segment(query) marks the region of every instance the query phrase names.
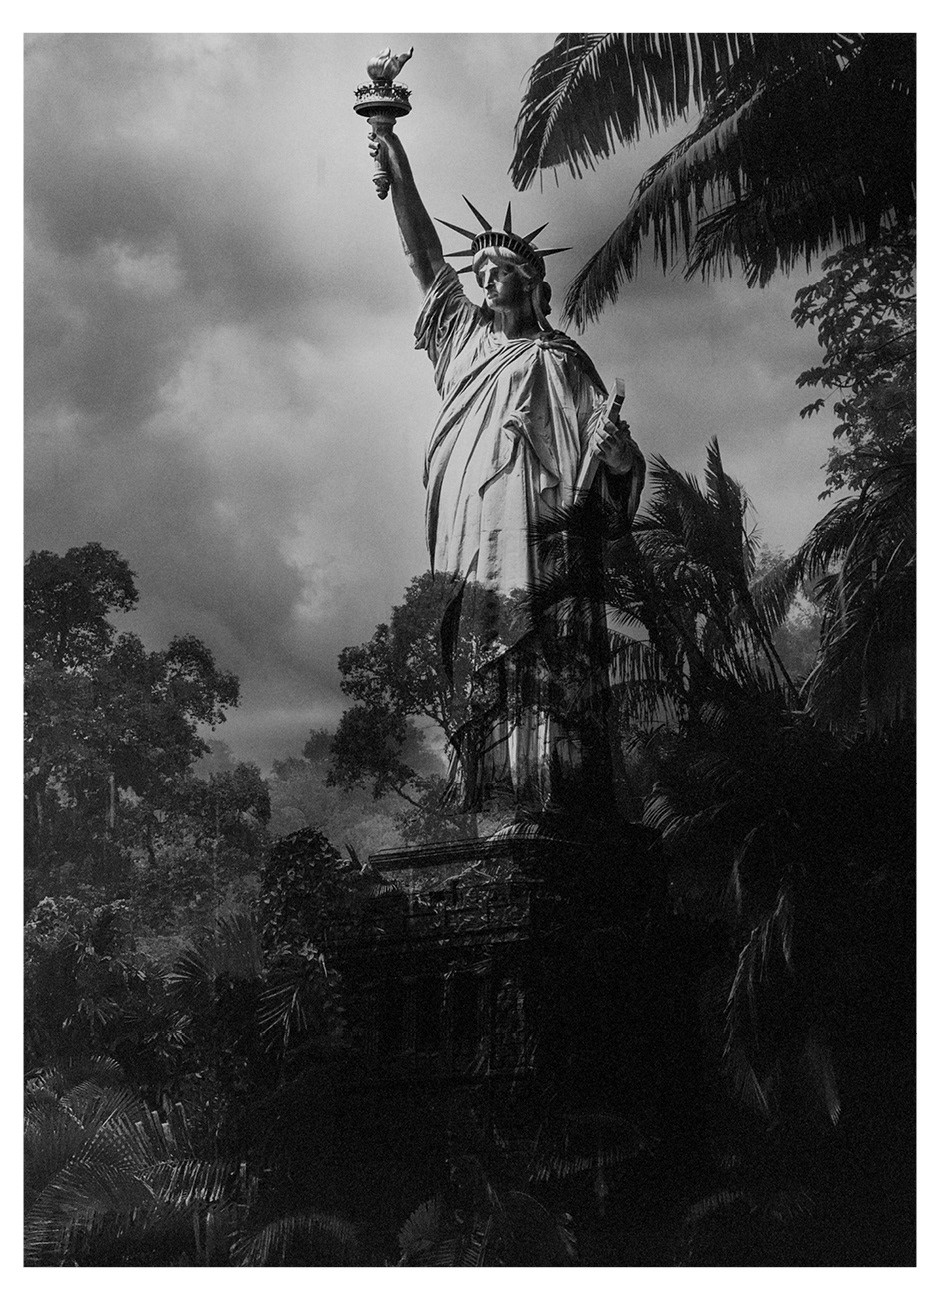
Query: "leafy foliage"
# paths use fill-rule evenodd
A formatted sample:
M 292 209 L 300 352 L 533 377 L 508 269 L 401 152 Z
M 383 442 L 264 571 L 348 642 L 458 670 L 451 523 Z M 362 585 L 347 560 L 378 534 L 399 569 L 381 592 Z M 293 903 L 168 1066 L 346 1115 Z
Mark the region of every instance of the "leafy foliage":
M 71 896 L 57 899 L 46 897 L 29 914 L 24 932 L 24 997 L 26 1058 L 31 1066 L 51 1058 L 112 1049 L 118 1023 L 128 1014 L 136 988 L 147 981 L 143 968 L 123 953 L 127 909 L 119 905 L 91 906 Z
M 164 1121 L 125 1088 L 88 1079 L 59 1092 L 54 1086 L 62 1081 L 46 1072 L 30 1079 L 26 1099 L 25 1161 L 27 1202 L 25 1250 L 26 1265 L 73 1263 L 89 1266 L 189 1262 L 191 1253 L 204 1256 L 190 1262 L 219 1263 L 205 1236 L 200 1250 L 200 1230 L 211 1232 L 213 1213 L 222 1219 L 237 1193 L 238 1175 L 220 1165 L 194 1160 L 185 1129 L 178 1116 Z
M 526 187 L 540 169 L 567 164 L 576 175 L 623 143 L 637 139 L 642 127 L 654 132 L 698 108 L 702 115 L 687 136 L 644 174 L 622 221 L 574 280 L 566 300 L 567 315 L 581 325 L 617 297 L 622 280 L 635 275 L 641 250 L 652 234 L 654 255 L 665 269 L 683 252 L 688 275 L 723 273 L 739 264 L 750 283 L 766 284 L 777 270 L 785 271 L 836 244 L 875 240 L 883 226 L 903 227 L 914 214 L 914 37 L 900 34 L 776 33 L 728 34 L 563 34 L 533 68 L 517 126 L 517 148 L 511 171 L 515 185 Z
M 861 490 L 868 481 L 880 455 L 913 443 L 916 415 L 916 297 L 914 291 L 915 236 L 912 228 L 884 233 L 876 244 L 852 244 L 823 262 L 824 278 L 797 292 L 793 318 L 799 327 L 814 325 L 824 353 L 823 364 L 803 372 L 796 381 L 800 387 L 821 387 L 839 395 L 831 407 L 838 423 L 833 433 L 836 442 L 829 452 L 825 497 L 840 489 Z M 823 397 L 804 407 L 800 414 L 805 418 L 825 408 L 827 398 Z
M 795 592 L 773 635 L 774 645 L 789 675 L 797 686 L 801 685 L 815 665 L 820 643 L 820 631 L 824 610 L 823 602 L 813 582 L 804 582 Z M 760 592 L 772 573 L 781 569 L 788 557 L 782 549 L 761 546 L 751 584 L 753 594 Z
M 262 923 L 262 938 L 268 970 L 260 1024 L 265 1034 L 278 1043 L 285 1060 L 296 1044 L 302 1050 L 317 1049 L 325 1042 L 339 1043 L 346 1027 L 339 973 L 327 959 L 329 926 L 337 919 L 355 915 L 372 892 L 372 874 L 357 862 L 344 861 L 322 833 L 312 828 L 286 836 L 276 842 L 262 877 L 259 901 Z
M 73 1264 L 84 1266 L 276 1266 L 288 1264 L 354 1264 L 359 1260 L 354 1226 L 338 1217 L 312 1211 L 270 1219 L 259 1205 L 258 1181 L 247 1173 L 245 1165 L 197 1158 L 194 1152 L 185 1110 L 179 1105 L 162 1117 L 121 1086 L 118 1067 L 105 1059 L 72 1065 L 68 1079 L 61 1071 L 42 1071 L 27 1082 L 25 1117 L 26 1227 L 25 1264 L 33 1266 Z
M 344 907 L 349 893 L 342 885 L 340 871 L 342 859 L 320 830 L 309 828 L 282 838 L 273 846 L 270 858 L 262 877 L 259 901 L 263 923 L 262 933 L 265 946 L 269 951 L 282 946 L 295 948 L 321 933 L 330 918 Z
M 233 1253 L 233 1263 L 245 1267 L 299 1265 L 345 1266 L 354 1267 L 361 1263 L 361 1254 L 356 1227 L 339 1217 L 314 1211 L 289 1215 L 266 1224 L 238 1242 Z
M 480 629 L 481 620 L 460 619 L 445 656 L 441 632 L 453 623 L 454 611 L 478 598 L 478 593 L 459 587 L 450 575 L 427 573 L 413 579 L 387 625 L 381 623 L 368 644 L 343 650 L 339 660 L 343 691 L 357 701 L 342 717 L 331 747 L 330 781 L 347 789 L 369 782 L 375 800 L 393 791 L 410 806 L 398 819 L 399 829 L 410 843 L 428 834 L 441 839 L 474 837 L 478 829 L 475 817 L 446 806 L 442 766 L 411 718 L 432 724 L 453 748 L 462 730 L 479 715 L 489 717 L 496 691 L 481 692 L 473 673 L 488 655 L 489 636 Z M 487 593 L 487 626 L 504 615 L 509 602 L 500 605 Z
M 575 1263 L 576 1249 L 567 1214 L 552 1211 L 531 1193 L 532 1170 L 528 1161 L 512 1153 L 497 1130 L 488 1138 L 467 1108 L 453 1107 L 445 1157 L 449 1183 L 447 1191 L 420 1204 L 405 1221 L 398 1234 L 401 1267 L 464 1267 L 563 1266 Z
M 502 1201 L 467 1216 L 448 1210 L 441 1200 L 433 1199 L 420 1205 L 404 1224 L 399 1235 L 401 1251 L 400 1265 L 409 1267 L 556 1266 L 572 1263 L 573 1241 L 566 1229 L 534 1198 L 523 1192 L 510 1190 Z
M 25 642 L 27 663 L 49 661 L 58 668 L 77 668 L 92 663 L 114 643 L 115 629 L 106 616 L 114 610 L 129 611 L 137 605 L 138 595 L 129 566 L 116 552 L 106 550 L 97 542 L 69 549 L 62 557 L 46 551 L 31 554 L 26 567 L 24 587 Z
M 915 692 L 916 594 L 915 460 L 912 437 L 866 454 L 868 466 L 860 496 L 839 501 L 819 522 L 793 556 L 765 577 L 756 596 L 766 608 L 780 611 L 800 585 L 812 580 L 824 607 L 819 658 L 804 685 L 806 704 L 813 716 L 825 725 L 850 732 L 861 726 L 873 734 L 888 731 L 894 724 L 913 721 Z
M 214 772 L 204 779 L 187 772 L 166 790 L 161 808 L 142 798 L 121 811 L 127 841 L 136 849 L 132 885 L 135 911 L 147 930 L 185 935 L 219 908 L 245 906 L 256 891 L 258 873 L 269 845 L 270 790 L 255 764 L 236 763 L 230 771 Z
M 622 630 L 614 636 L 613 666 L 625 719 L 644 728 L 678 717 L 683 722 L 695 717 L 708 699 L 752 686 L 785 696 L 793 688 L 773 644 L 774 625 L 755 604 L 750 591 L 759 553 L 756 535 L 746 528 L 748 500 L 742 488 L 724 470 L 716 440 L 708 448 L 704 489 L 692 476 L 680 474 L 661 458 L 652 459 L 650 470 L 651 497 L 627 534 L 614 513 L 578 506 L 541 524 L 537 538 L 546 557 L 553 560 L 554 575 L 534 594 L 538 606 L 547 607 L 574 599 L 584 586 L 580 570 L 566 561 L 574 551 L 572 540 L 588 530 L 607 548 L 608 564 L 604 596 Z
M 271 806 L 258 769 L 242 763 L 202 779 L 193 774 L 193 764 L 210 749 L 202 730 L 219 725 L 238 700 L 238 679 L 218 668 L 210 650 L 193 636 L 175 637 L 164 651 L 148 651 L 136 635 L 118 632 L 108 615 L 133 609 L 138 597 L 127 562 L 94 542 L 58 557 L 49 552 L 32 553 L 26 565 L 25 797 L 28 906 L 43 897 L 94 888 L 99 903 L 134 898 L 137 922 L 158 929 L 192 920 L 192 913 L 214 906 L 253 872 L 264 849 Z

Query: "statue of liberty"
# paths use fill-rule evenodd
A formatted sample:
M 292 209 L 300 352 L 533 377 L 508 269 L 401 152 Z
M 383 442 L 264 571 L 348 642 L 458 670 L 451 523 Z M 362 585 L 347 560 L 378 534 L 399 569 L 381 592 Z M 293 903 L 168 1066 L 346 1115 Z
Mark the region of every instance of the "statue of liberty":
M 511 206 L 500 230 L 466 200 L 481 228 L 475 232 L 442 222 L 471 241 L 461 254 L 484 296 L 480 306 L 469 299 L 418 193 L 409 162 L 392 120 L 373 117 L 370 151 L 385 173 L 408 262 L 425 297 L 416 324 L 416 347 L 427 352 L 442 405 L 427 447 L 425 470 L 427 543 L 433 571 L 453 582 L 453 597 L 442 627 L 444 654 L 455 694 L 465 703 L 466 719 L 451 767 L 452 789 L 464 809 L 481 808 L 493 799 L 526 809 L 550 807 L 565 774 L 581 772 L 601 790 L 609 760 L 607 669 L 601 642 L 606 643 L 605 610 L 597 601 L 563 617 L 533 619 L 531 596 L 550 574 L 533 530 L 591 493 L 606 501 L 628 526 L 637 508 L 645 474 L 645 462 L 589 357 L 573 340 L 548 325 L 551 292 L 545 278 L 545 257 L 562 249 L 539 249 L 534 242 L 545 226 L 524 235 L 513 232 Z M 473 643 L 479 650 L 474 664 L 461 663 L 451 647 Z

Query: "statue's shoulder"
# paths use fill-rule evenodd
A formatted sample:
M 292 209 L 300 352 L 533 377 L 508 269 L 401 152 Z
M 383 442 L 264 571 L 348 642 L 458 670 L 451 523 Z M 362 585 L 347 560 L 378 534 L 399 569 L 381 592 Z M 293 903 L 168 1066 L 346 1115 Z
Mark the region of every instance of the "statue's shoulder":
M 450 346 L 463 346 L 483 323 L 480 318 L 480 309 L 466 296 L 455 269 L 446 263 L 438 273 L 427 292 L 415 326 L 416 348 L 428 350 L 434 357 L 447 339 Z
M 539 333 L 537 337 L 540 343 L 547 347 L 556 347 L 562 349 L 573 349 L 578 352 L 584 352 L 575 340 L 560 330 L 547 330 Z
M 544 348 L 558 355 L 567 363 L 579 369 L 601 393 L 606 393 L 606 389 L 591 359 L 584 349 L 573 339 L 562 331 L 550 330 L 538 335 L 538 342 Z

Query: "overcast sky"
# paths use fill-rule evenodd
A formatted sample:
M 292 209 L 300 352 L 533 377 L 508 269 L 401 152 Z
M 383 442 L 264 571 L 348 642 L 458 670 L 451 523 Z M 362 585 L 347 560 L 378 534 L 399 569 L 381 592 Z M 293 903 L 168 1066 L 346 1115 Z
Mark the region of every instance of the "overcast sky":
M 413 112 L 399 128 L 430 214 L 472 227 L 461 193 L 496 221 L 512 198 L 517 230 L 551 222 L 542 239 L 573 250 L 548 262 L 558 308 L 569 280 L 615 225 L 643 171 L 679 133 L 624 150 L 581 181 L 565 173 L 519 195 L 508 181 L 515 123 L 528 70 L 555 35 L 350 34 L 346 35 L 42 35 L 26 39 L 26 547 L 59 551 L 95 540 L 127 558 L 142 597 L 131 624 L 154 649 L 182 632 L 198 635 L 242 682 L 242 704 L 219 734 L 239 756 L 262 763 L 300 750 L 311 727 L 334 725 L 344 705 L 335 661 L 342 647 L 367 640 L 414 575 L 424 570 L 422 458 L 438 402 L 429 364 L 412 346 L 420 295 L 402 254 L 390 201 L 376 200 L 364 122 L 351 111 L 368 59 L 386 45 L 416 52 L 400 78 L 412 89 Z M 799 420 L 806 396 L 793 381 L 820 356 L 813 335 L 790 322 L 795 289 L 818 274 L 779 279 L 766 290 L 748 289 L 740 277 L 705 286 L 650 269 L 580 338 L 605 378 L 626 378 L 626 416 L 644 450 L 698 474 L 709 438 L 718 435 L 727 468 L 748 490 L 766 543 L 792 549 L 818 518 L 831 419 Z M 445 252 L 461 244 L 445 230 Z

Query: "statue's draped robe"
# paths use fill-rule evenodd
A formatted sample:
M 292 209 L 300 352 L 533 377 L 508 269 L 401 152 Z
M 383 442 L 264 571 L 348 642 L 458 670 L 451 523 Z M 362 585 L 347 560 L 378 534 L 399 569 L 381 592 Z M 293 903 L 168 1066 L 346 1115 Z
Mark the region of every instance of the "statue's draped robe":
M 518 618 L 518 596 L 532 591 L 543 573 L 530 531 L 539 520 L 572 504 L 594 433 L 604 421 L 606 391 L 590 359 L 575 342 L 559 332 L 508 340 L 494 329 L 488 312 L 466 298 L 454 269 L 445 265 L 432 284 L 416 325 L 416 347 L 428 351 L 443 405 L 428 446 L 425 469 L 427 542 L 434 572 L 453 576 L 458 593 L 479 586 L 504 598 L 515 597 L 514 610 L 489 629 L 486 659 L 491 666 L 525 639 L 526 623 Z M 577 762 L 577 740 L 559 726 L 558 718 L 514 688 L 510 670 L 510 705 L 474 757 L 464 753 L 464 771 L 458 775 L 464 794 L 500 786 L 518 795 L 535 790 L 544 800 L 551 761 Z M 636 510 L 643 473 L 611 474 L 601 465 L 596 486 L 631 517 Z M 470 774 L 466 762 L 482 762 L 481 772 Z

